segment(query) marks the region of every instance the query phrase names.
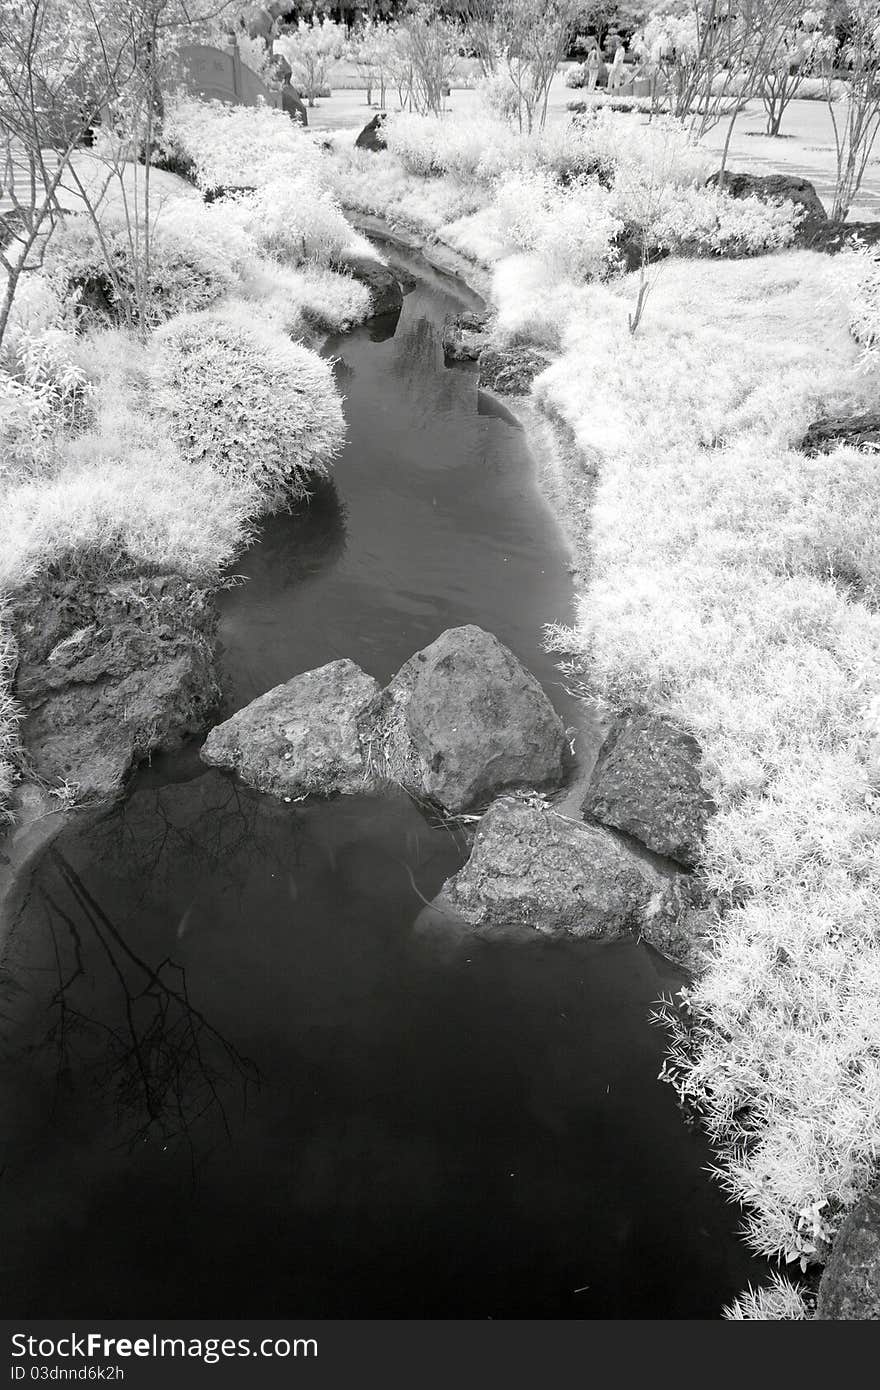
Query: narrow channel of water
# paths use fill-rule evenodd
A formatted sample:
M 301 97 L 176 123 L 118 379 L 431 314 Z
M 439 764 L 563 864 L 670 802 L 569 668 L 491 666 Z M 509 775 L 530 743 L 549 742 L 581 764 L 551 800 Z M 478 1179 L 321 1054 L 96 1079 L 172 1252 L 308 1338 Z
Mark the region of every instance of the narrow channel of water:
M 124 804 L 75 819 L 38 862 L 0 974 L 4 1035 L 0 1074 L 0 1304 L 5 1316 L 102 1316 L 711 1317 L 756 1272 L 733 1232 L 738 1218 L 706 1176 L 707 1145 L 681 1122 L 670 1088 L 657 1083 L 664 1037 L 646 1021 L 652 1003 L 679 981 L 657 956 L 630 943 L 442 940 L 412 930 L 422 904 L 464 860 L 465 844 L 401 796 L 280 805 L 199 766 L 192 747 L 139 773 Z M 539 640 L 543 622 L 568 617 L 572 591 L 554 522 L 537 496 L 523 433 L 479 398 L 472 373 L 442 369 L 438 328 L 457 301 L 449 285 L 423 273 L 391 338 L 365 328 L 329 345 L 345 397 L 350 436 L 334 480 L 305 513 L 274 519 L 236 569 L 249 580 L 222 596 L 222 632 L 230 709 L 310 666 L 348 655 L 381 680 L 446 627 L 473 621 L 495 632 L 539 675 L 567 722 L 578 716 Z

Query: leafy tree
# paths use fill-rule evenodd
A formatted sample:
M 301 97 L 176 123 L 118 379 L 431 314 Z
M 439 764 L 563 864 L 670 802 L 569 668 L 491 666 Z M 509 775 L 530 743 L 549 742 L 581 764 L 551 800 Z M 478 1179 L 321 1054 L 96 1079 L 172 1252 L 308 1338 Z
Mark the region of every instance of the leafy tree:
M 832 15 L 843 35 L 843 43 L 838 43 L 836 34 L 828 32 L 823 52 L 827 100 L 834 130 L 836 158 L 836 180 L 832 219 L 844 221 L 859 189 L 880 128 L 880 7 L 875 0 L 847 0 L 846 4 Z M 847 95 L 842 101 L 835 86 L 835 67 L 838 62 L 847 70 Z
M 345 27 L 325 19 L 324 21 L 301 21 L 295 30 L 275 41 L 275 51 L 285 57 L 291 65 L 295 83 L 306 98 L 310 107 L 314 107 L 315 100 L 326 86 L 330 64 L 341 56 L 346 40 Z
M 779 136 L 784 113 L 823 51 L 825 36 L 823 32 L 823 12 L 811 10 L 792 17 L 782 31 L 780 43 L 767 65 L 762 77 L 760 94 L 767 114 L 767 135 Z
M 230 0 L 0 0 L 0 164 L 3 193 L 11 208 L 0 258 L 5 277 L 0 306 L 0 344 L 21 277 L 62 215 L 59 192 L 67 180 L 83 200 L 101 232 L 96 209 L 112 178 L 119 180 L 134 260 L 139 272 L 134 318 L 143 317 L 150 281 L 150 157 L 162 111 L 162 89 L 179 41 L 226 7 Z M 84 184 L 75 157 L 79 146 L 93 142 L 96 129 L 105 176 L 103 189 Z M 126 190 L 125 165 L 143 157 L 144 171 L 131 203 Z
M 551 82 L 558 67 L 567 52 L 576 29 L 582 0 L 498 0 L 496 11 L 496 30 L 503 63 L 516 95 L 518 127 L 531 132 L 535 125 L 544 126 Z

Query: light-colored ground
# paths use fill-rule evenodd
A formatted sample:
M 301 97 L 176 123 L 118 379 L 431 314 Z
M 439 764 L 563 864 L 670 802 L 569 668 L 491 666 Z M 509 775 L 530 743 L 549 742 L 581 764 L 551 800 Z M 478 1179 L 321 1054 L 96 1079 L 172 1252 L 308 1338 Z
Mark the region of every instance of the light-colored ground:
M 764 136 L 765 115 L 760 101 L 752 101 L 736 120 L 727 168 L 760 173 L 782 172 L 801 175 L 812 181 L 829 211 L 833 197 L 835 158 L 833 125 L 825 102 L 795 100 L 785 115 L 781 138 Z M 312 129 L 341 129 L 365 123 L 378 109 L 378 93 L 373 93 L 373 107 L 367 105 L 364 90 L 335 87 L 331 98 L 319 99 L 308 113 Z M 862 188 L 849 217 L 854 220 L 880 220 L 880 143 L 867 166 Z M 582 98 L 582 94 L 564 85 L 565 68 L 555 76 L 551 89 L 547 118 L 554 123 L 569 117 L 568 103 Z M 479 96 L 474 90 L 454 88 L 448 102 L 449 111 L 480 116 Z M 721 152 L 726 134 L 726 123 L 707 134 L 706 145 Z M 386 109 L 398 109 L 397 92 L 386 92 Z M 340 73 L 339 81 L 354 81 L 353 74 Z M 645 120 L 643 116 L 633 115 L 632 120 Z

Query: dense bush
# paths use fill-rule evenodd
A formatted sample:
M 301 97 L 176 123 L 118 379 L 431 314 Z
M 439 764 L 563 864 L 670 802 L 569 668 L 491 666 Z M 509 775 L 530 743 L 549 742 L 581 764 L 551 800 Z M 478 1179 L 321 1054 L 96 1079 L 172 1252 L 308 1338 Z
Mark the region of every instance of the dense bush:
M 371 297 L 368 288 L 348 274 L 312 264 L 295 267 L 261 259 L 252 266 L 241 287 L 241 298 L 257 306 L 264 321 L 274 323 L 286 333 L 297 338 L 307 338 L 317 330 L 336 333 L 346 331 L 369 316 L 371 309 Z
M 138 569 L 172 570 L 201 581 L 217 580 L 223 565 L 239 550 L 247 537 L 253 499 L 204 463 L 187 468 L 168 440 L 153 446 L 130 448 L 124 440 L 117 440 L 114 458 L 107 440 L 85 435 L 57 475 L 10 487 L 4 494 L 0 526 L 0 588 L 15 589 L 63 558 L 72 570 L 91 579 Z
M 117 212 L 102 216 L 98 227 L 90 216 L 81 214 L 67 218 L 49 244 L 45 265 L 66 298 L 75 298 L 83 317 L 105 316 L 124 322 L 140 321 L 139 304 L 143 297 L 146 325 L 154 325 L 181 312 L 201 310 L 231 290 L 237 283 L 238 273 L 254 249 L 248 234 L 225 207 L 215 207 L 184 199 L 161 206 L 151 227 L 147 278 L 144 224 L 132 226 Z
M 792 243 L 803 211 L 790 200 L 775 202 L 752 197 L 737 199 L 715 189 L 666 187 L 658 191 L 654 207 L 632 222 L 643 230 L 648 244 L 674 250 L 682 247 L 720 256 L 742 256 L 763 254 L 781 249 Z M 620 199 L 617 205 L 622 215 L 631 209 L 626 199 Z
M 243 222 L 263 253 L 295 264 L 308 261 L 326 263 L 339 257 L 356 239 L 335 197 L 307 176 L 290 175 L 274 178 L 237 200 Z
M 91 404 L 91 390 L 85 374 L 76 361 L 77 342 L 72 329 L 72 316 L 51 280 L 35 271 L 22 278 L 11 312 L 0 355 L 0 480 L 42 471 L 52 460 L 59 437 L 86 424 Z
M 181 98 L 169 106 L 164 119 L 157 154 L 164 163 L 172 160 L 190 167 L 195 181 L 201 190 L 253 188 L 283 175 L 313 176 L 319 181 L 320 151 L 311 136 L 279 109 L 262 106 L 228 106 L 220 102 Z
M 185 315 L 157 331 L 156 400 L 186 460 L 204 462 L 253 491 L 256 509 L 268 511 L 307 495 L 310 478 L 323 475 L 342 443 L 345 428 L 342 410 L 329 365 L 309 350 L 288 340 L 282 332 L 255 324 L 244 313 Z
M 557 276 L 573 280 L 601 279 L 615 264 L 614 240 L 624 225 L 614 212 L 612 195 L 595 179 L 578 180 L 564 186 L 546 172 L 508 174 L 498 182 L 496 200 L 499 229 L 513 247 L 530 252 L 541 258 Z

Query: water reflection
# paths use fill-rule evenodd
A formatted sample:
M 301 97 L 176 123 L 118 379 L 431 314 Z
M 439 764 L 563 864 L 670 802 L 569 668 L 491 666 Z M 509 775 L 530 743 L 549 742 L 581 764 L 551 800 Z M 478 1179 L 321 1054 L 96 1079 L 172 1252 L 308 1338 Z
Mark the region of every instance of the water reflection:
M 46 1121 L 54 1121 L 65 1091 L 85 1091 L 113 1110 L 114 1144 L 130 1149 L 138 1144 L 183 1147 L 188 1154 L 191 1176 L 221 1134 L 230 1139 L 229 1105 L 246 1108 L 249 1088 L 258 1084 L 258 1070 L 190 1001 L 186 970 L 169 955 L 152 963 L 133 947 L 130 935 L 107 914 L 63 854 L 53 849 L 30 904 L 26 945 L 15 964 L 4 967 L 4 991 L 15 1007 L 5 1018 L 13 1040 L 6 1061 L 14 1067 L 27 1053 L 38 1057 L 41 1074 L 54 1067 L 54 1085 Z

